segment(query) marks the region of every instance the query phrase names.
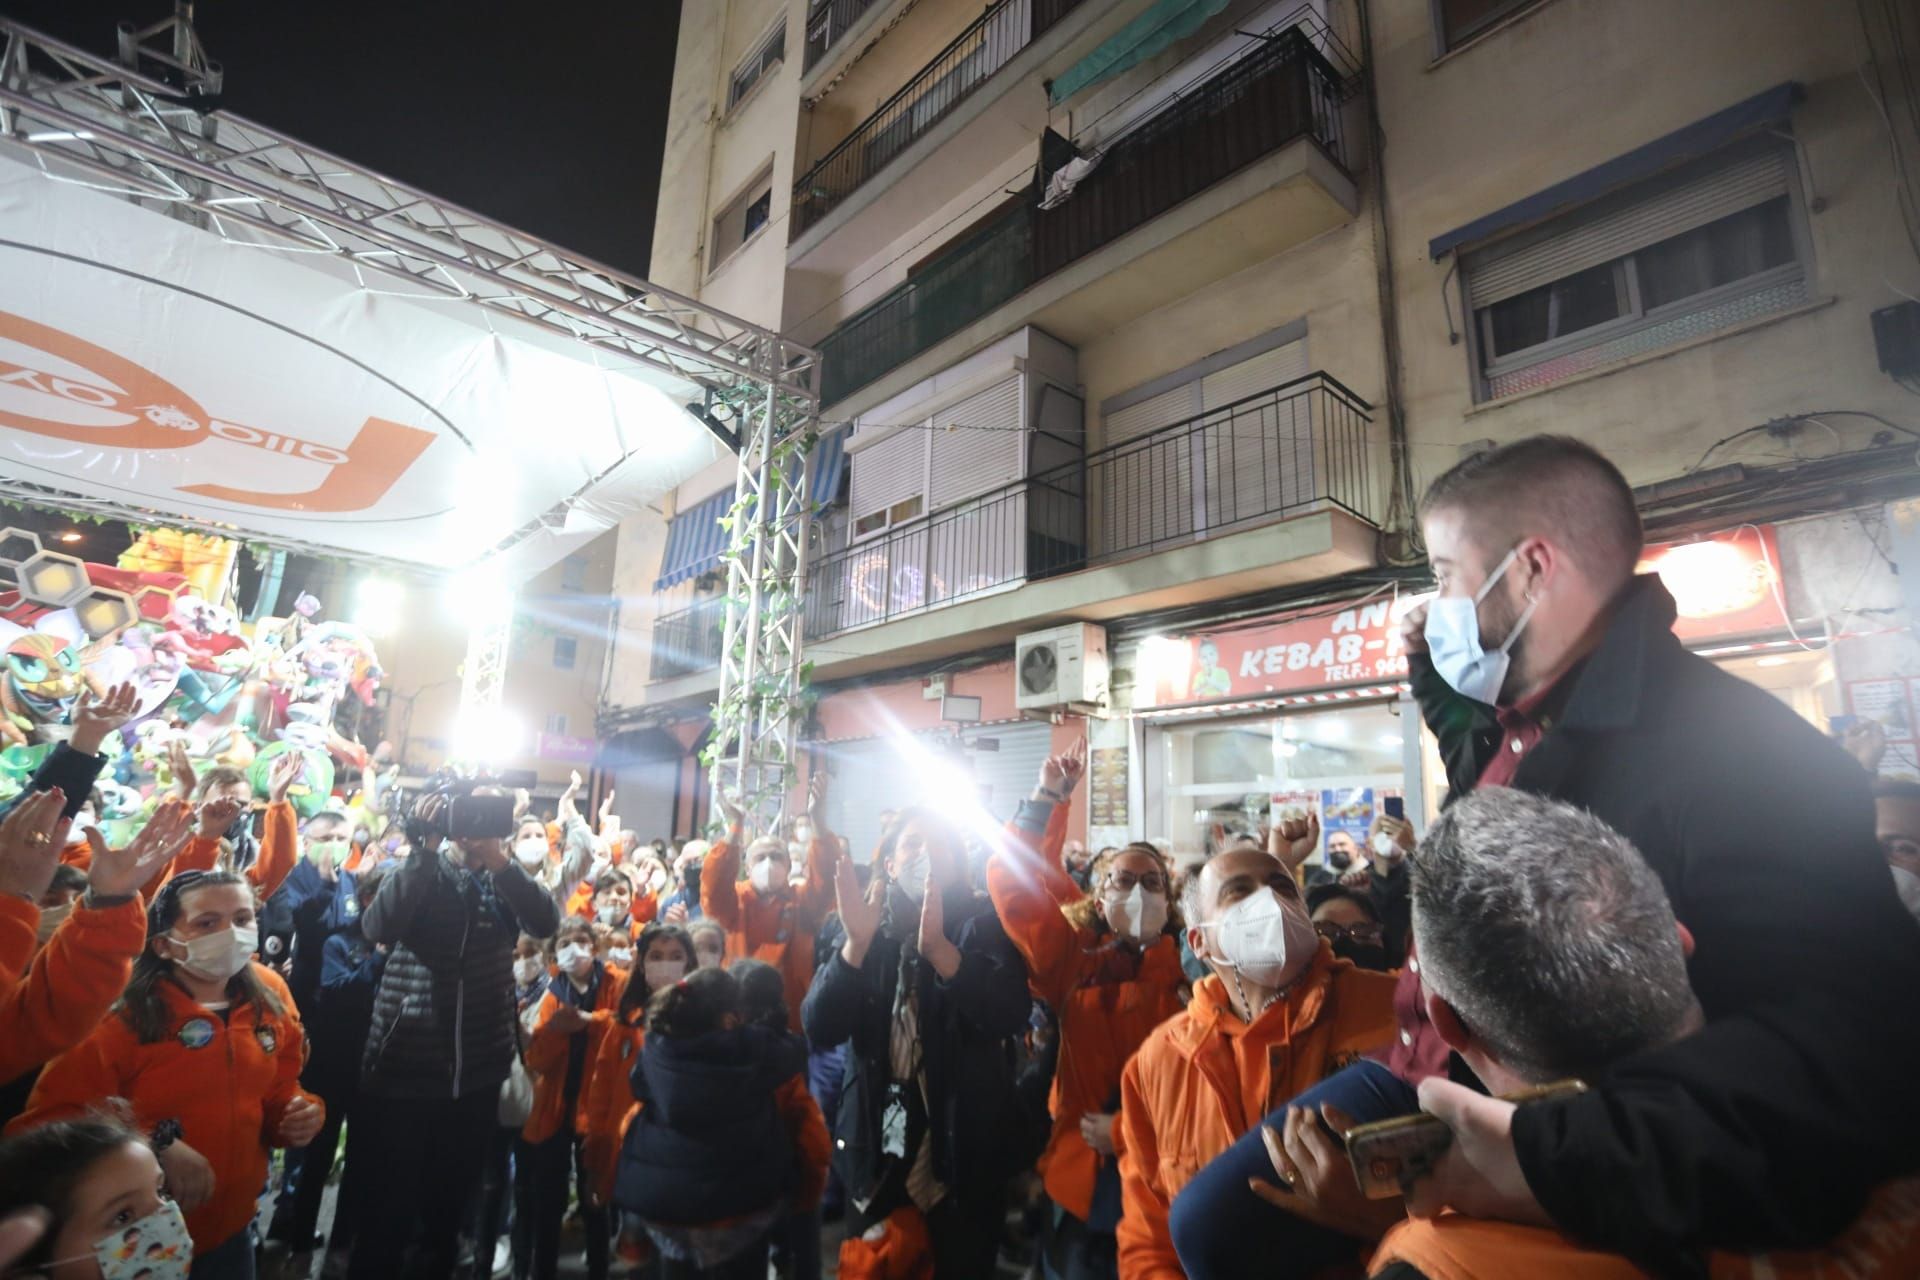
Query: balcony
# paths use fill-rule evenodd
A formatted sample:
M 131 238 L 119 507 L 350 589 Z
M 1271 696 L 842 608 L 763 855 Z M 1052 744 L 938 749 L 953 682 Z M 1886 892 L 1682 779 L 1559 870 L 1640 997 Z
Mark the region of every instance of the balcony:
M 650 677 L 654 682 L 671 679 L 718 668 L 723 641 L 725 602 L 722 597 L 702 599 L 689 608 L 658 617 L 654 622 Z
M 1302 515 L 1331 512 L 1370 525 L 1373 502 L 1368 466 L 1370 406 L 1326 373 L 1312 375 L 1110 447 L 813 561 L 805 605 L 805 632 L 811 640 L 839 635 L 1157 552 L 1225 539 Z M 1132 570 L 1109 581 L 1080 573 L 1053 604 L 1003 608 L 1015 629 L 1032 622 L 1038 610 L 1088 617 L 1147 609 L 1154 594 L 1205 590 L 1209 569 L 1170 565 L 1164 575 Z M 1249 589 L 1292 573 L 1285 565 L 1231 553 L 1232 571 Z M 991 629 L 956 624 L 932 643 L 992 643 Z
M 998 0 L 794 184 L 790 239 L 798 240 L 943 120 L 1039 37 L 1079 4 L 1081 0 Z M 850 7 L 856 15 L 873 0 L 839 0 L 832 8 Z M 810 26 L 808 58 L 813 57 Z
M 859 22 L 861 18 L 881 0 L 814 0 L 807 21 L 802 73 L 803 77 L 811 73 L 821 61 Z
M 916 269 L 909 280 L 839 326 L 819 344 L 823 356 L 822 401 L 831 406 L 1032 291 L 1020 315 L 1071 341 L 1076 327 L 1097 322 L 1110 327 L 1352 218 L 1354 195 L 1346 173 L 1345 108 L 1352 85 L 1295 26 L 1188 92 L 1113 144 L 1064 201 L 1045 209 L 1025 198 Z M 1102 283 L 1107 271 L 1088 269 L 1085 280 L 1069 279 L 1074 266 L 1165 221 L 1166 240 L 1135 246 L 1130 280 Z M 1217 210 L 1193 199 L 1285 153 L 1287 161 L 1222 194 Z M 1211 223 L 1237 213 L 1246 229 L 1222 236 Z M 1177 226 L 1167 216 L 1191 200 L 1192 226 Z M 1149 252 L 1166 260 L 1147 264 Z

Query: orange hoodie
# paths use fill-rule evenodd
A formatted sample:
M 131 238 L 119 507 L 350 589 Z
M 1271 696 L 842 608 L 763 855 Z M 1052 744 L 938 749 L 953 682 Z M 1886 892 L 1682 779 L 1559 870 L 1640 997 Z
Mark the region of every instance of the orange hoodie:
M 814 939 L 834 901 L 834 860 L 821 839 L 810 841 L 806 880 L 786 893 L 765 895 L 747 882 L 739 880 L 741 837 L 736 829 L 707 852 L 701 876 L 702 911 L 726 929 L 726 960 L 747 956 L 771 964 L 783 974 L 791 1031 L 800 1031 L 800 1007 L 812 980 L 815 966 Z
M 1119 1271 L 1126 1280 L 1182 1280 L 1183 1274 L 1168 1229 L 1168 1211 L 1175 1196 L 1198 1171 L 1285 1101 L 1385 1043 L 1392 1036 L 1394 976 L 1364 971 L 1334 957 L 1323 939 L 1308 972 L 1250 1026 L 1239 1019 L 1219 978 L 1211 974 L 1196 985 L 1188 1008 L 1153 1031 L 1124 1069 L 1121 1080 L 1122 1111 L 1115 1127 L 1122 1187 L 1123 1215 L 1117 1230 Z
M 1433 1219 L 1411 1219 L 1393 1228 L 1381 1242 L 1368 1268 L 1374 1275 L 1396 1261 L 1412 1265 L 1431 1280 L 1526 1280 L 1548 1276 L 1570 1280 L 1634 1280 L 1647 1274 L 1622 1257 L 1589 1251 L 1553 1230 L 1481 1220 L 1446 1212 Z M 1909 1280 L 1920 1273 L 1920 1178 L 1908 1178 L 1881 1185 L 1852 1225 L 1827 1245 L 1816 1250 L 1743 1253 L 1720 1251 L 1708 1255 L 1710 1280 Z
M 563 1114 L 571 1035 L 552 1026 L 552 1018 L 562 1005 L 552 986 L 569 981 L 564 975 L 553 975 L 538 1005 L 535 1024 L 525 1055 L 527 1067 L 534 1077 L 534 1102 L 521 1135 L 526 1142 L 537 1144 L 557 1135 L 565 1122 L 574 1134 L 586 1134 L 589 1126 L 591 1078 L 603 1039 L 607 1036 L 625 981 L 625 972 L 603 965 L 593 1009 L 587 1014 L 585 1067 L 571 1118 Z
M 0 899 L 0 1083 L 10 1082 L 85 1039 L 107 1014 L 128 981 L 134 960 L 146 944 L 146 910 L 138 895 L 115 907 L 89 908 L 83 895 L 43 948 L 33 955 L 39 912 L 32 904 L 13 898 Z M 23 933 L 32 960 L 24 975 L 10 963 Z
M 273 1015 L 244 1003 L 231 1008 L 227 1017 L 202 1007 L 171 981 L 159 984 L 172 1031 L 159 1041 L 142 1044 L 124 1018 L 116 1014 L 101 1021 L 88 1038 L 49 1064 L 40 1076 L 24 1113 L 7 1127 L 11 1133 L 80 1115 L 109 1097 L 124 1098 L 133 1109 L 135 1126 L 146 1132 L 167 1118 L 179 1120 L 182 1140 L 211 1163 L 216 1184 L 209 1200 L 184 1215 L 197 1252 L 209 1251 L 245 1228 L 255 1215 L 257 1196 L 267 1177 L 269 1148 L 280 1145 L 279 1125 L 287 1107 L 297 1096 L 320 1102 L 297 1085 L 304 1056 L 304 1035 L 286 984 L 272 971 L 255 963 L 253 976 L 277 996 L 285 1012 Z
M 1180 992 L 1186 984 L 1176 939 L 1164 935 L 1131 962 L 1132 953 L 1121 951 L 1112 935 L 1075 927 L 1062 913 L 1062 906 L 1083 896 L 1059 863 L 1067 809 L 1057 805 L 1040 841 L 1010 824 L 1007 831 L 1014 846 L 994 854 L 987 864 L 987 887 L 1006 933 L 1026 961 L 1031 992 L 1057 1012 L 1061 1047 L 1049 1102 L 1053 1130 L 1038 1165 L 1048 1196 L 1083 1222 L 1090 1213 L 1097 1171 L 1103 1160 L 1080 1135 L 1081 1116 L 1110 1110 L 1119 1092 L 1122 1069 L 1156 1026 L 1181 1011 Z
M 271 896 L 285 880 L 295 866 L 298 846 L 297 818 L 290 802 L 283 801 L 267 806 L 258 859 L 244 873 L 262 901 Z M 174 876 L 190 870 L 207 871 L 216 867 L 221 842 L 218 837 L 205 837 L 196 833 L 176 857 L 144 885 L 142 896 L 150 902 L 161 886 Z
M 618 1019 L 618 1003 L 633 975 L 618 970 L 618 989 L 609 1008 L 616 1010 L 600 1040 L 583 1085 L 584 1141 L 583 1159 L 597 1203 L 604 1205 L 611 1199 L 620 1148 L 627 1126 L 638 1107 L 628 1079 L 644 1045 L 643 1009 L 632 1011 L 633 1023 Z

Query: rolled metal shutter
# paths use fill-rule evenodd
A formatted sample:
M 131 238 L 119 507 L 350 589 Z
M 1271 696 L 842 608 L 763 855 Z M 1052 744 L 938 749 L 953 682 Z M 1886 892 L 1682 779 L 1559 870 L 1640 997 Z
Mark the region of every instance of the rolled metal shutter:
M 1507 249 L 1497 245 L 1466 256 L 1463 263 L 1471 306 L 1477 310 L 1786 194 L 1791 153 L 1782 145 L 1747 156 L 1642 200 L 1547 237 Z

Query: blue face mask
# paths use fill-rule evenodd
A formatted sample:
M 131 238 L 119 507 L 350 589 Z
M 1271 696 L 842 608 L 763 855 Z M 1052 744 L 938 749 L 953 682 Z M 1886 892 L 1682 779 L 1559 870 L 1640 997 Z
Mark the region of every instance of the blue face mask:
M 1530 599 L 1506 639 L 1494 650 L 1484 650 L 1480 636 L 1479 605 L 1517 558 L 1517 548 L 1508 553 L 1473 596 L 1439 597 L 1430 602 L 1424 632 L 1430 660 L 1438 674 L 1461 695 L 1486 704 L 1496 703 L 1509 671 L 1511 650 L 1529 622 L 1538 601 Z

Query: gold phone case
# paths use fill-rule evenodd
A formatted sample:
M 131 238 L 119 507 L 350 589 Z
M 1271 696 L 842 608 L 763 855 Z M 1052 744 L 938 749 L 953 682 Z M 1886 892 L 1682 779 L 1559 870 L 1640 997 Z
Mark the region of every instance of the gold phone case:
M 1451 1130 L 1440 1120 L 1423 1112 L 1356 1126 L 1342 1134 L 1359 1187 L 1369 1199 L 1384 1199 L 1401 1195 L 1412 1182 L 1430 1172 L 1453 1140 Z M 1518 1105 L 1573 1096 L 1586 1092 L 1585 1084 L 1577 1080 L 1563 1080 L 1503 1095 L 1501 1099 Z

